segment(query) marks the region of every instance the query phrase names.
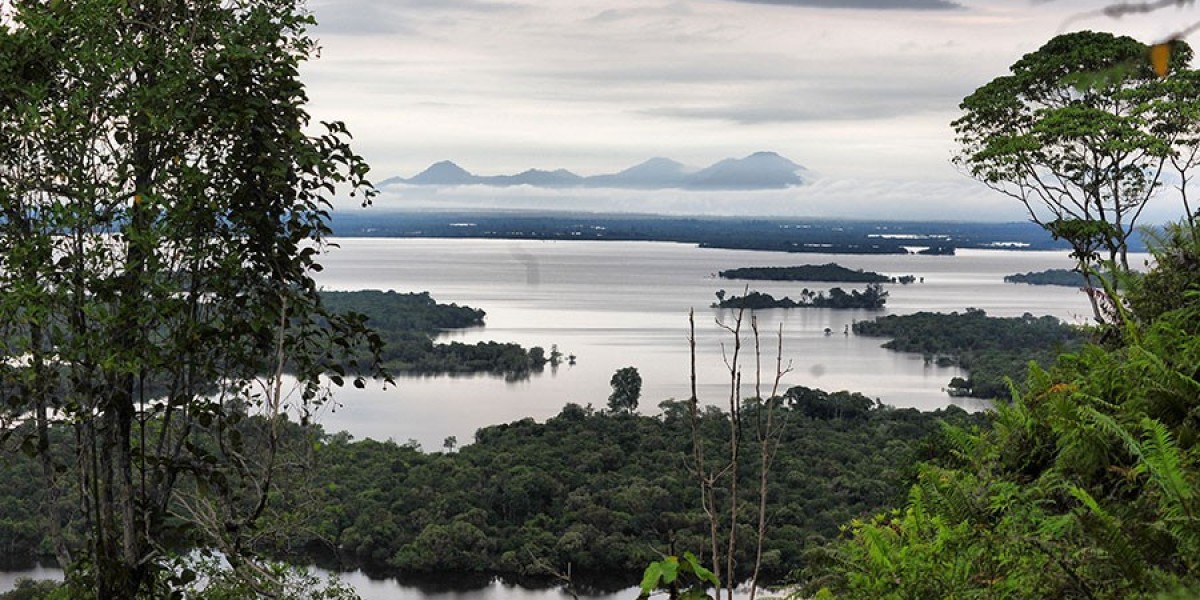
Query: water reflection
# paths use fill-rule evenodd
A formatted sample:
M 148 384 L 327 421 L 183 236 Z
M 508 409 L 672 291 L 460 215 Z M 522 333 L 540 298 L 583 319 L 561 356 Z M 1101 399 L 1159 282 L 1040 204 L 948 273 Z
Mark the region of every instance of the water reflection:
M 885 312 L 804 309 L 760 311 L 765 381 L 773 377 L 777 330 L 783 326 L 784 361 L 793 367 L 783 384 L 856 391 L 895 406 L 933 410 L 953 403 L 973 410 L 987 403 L 948 397 L 942 389 L 952 377 L 963 375 L 957 368 L 926 364 L 922 357 L 880 349 L 885 340 L 844 334 L 853 322 L 888 314 L 980 308 L 995 316 L 1053 315 L 1073 323 L 1086 321 L 1087 299 L 1076 289 L 1005 284 L 1002 277 L 1013 273 L 1072 266 L 1066 253 L 967 249 L 956 256 L 884 255 L 812 255 L 709 249 L 674 243 L 391 239 L 345 239 L 325 260 L 319 283 L 331 289 L 395 289 L 399 291 L 428 291 L 439 301 L 470 305 L 487 311 L 486 327 L 444 333 L 442 338 L 467 343 L 492 340 L 548 348 L 556 344 L 564 354 L 577 354 L 578 364 L 513 382 L 490 376 L 400 378 L 396 389 L 339 390 L 340 410 L 323 421 L 330 430 L 346 429 L 358 438 L 415 440 L 428 449 L 439 449 L 444 438 L 451 435 L 466 443 L 479 427 L 530 417 L 540 420 L 556 415 L 566 403 L 603 407 L 611 390 L 608 383 L 615 370 L 634 365 L 644 379 L 640 413 L 655 414 L 659 401 L 689 397 L 688 312 L 695 308 L 699 397 L 702 402 L 722 405 L 729 395 L 729 376 L 724 360 L 732 340 L 715 322 L 731 313 L 710 308 L 717 290 L 751 288 L 778 296 L 797 296 L 802 288 L 825 289 L 839 284 L 729 281 L 716 279 L 714 274 L 729 268 L 835 262 L 847 267 L 924 278 L 924 283 L 891 286 Z M 747 349 L 743 381 L 754 381 L 753 354 Z M 751 384 L 742 393 L 754 394 Z

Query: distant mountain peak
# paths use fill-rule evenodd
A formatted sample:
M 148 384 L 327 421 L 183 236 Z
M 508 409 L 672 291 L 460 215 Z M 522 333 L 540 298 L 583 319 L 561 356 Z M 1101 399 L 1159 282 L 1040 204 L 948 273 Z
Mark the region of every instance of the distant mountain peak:
M 409 183 L 424 185 L 457 185 L 471 183 L 475 176 L 450 160 L 444 160 L 435 163 L 417 175 L 405 181 Z
M 615 173 L 583 177 L 565 169 L 547 170 L 532 168 L 515 175 L 481 176 L 472 174 L 451 161 L 446 160 L 435 163 L 414 177 L 407 179 L 396 177 L 385 180 L 385 185 L 399 184 L 422 185 L 470 185 L 554 187 L 584 187 L 588 188 L 734 190 L 776 189 L 807 184 L 809 172 L 803 167 L 773 151 L 759 151 L 740 159 L 727 158 L 703 169 L 694 169 L 669 158 L 655 157 Z

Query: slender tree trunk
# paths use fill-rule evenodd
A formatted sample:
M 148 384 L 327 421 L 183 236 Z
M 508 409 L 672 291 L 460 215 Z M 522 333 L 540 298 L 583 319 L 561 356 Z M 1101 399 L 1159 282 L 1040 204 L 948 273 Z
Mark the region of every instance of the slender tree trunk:
M 709 522 L 711 563 L 714 575 L 719 582 L 722 578 L 721 559 L 719 548 L 719 516 L 716 510 L 716 502 L 713 475 L 708 471 L 698 406 L 695 326 L 694 309 L 689 314 L 690 382 L 691 393 L 688 404 L 691 428 L 694 469 L 700 489 L 701 507 Z M 720 600 L 721 590 L 719 586 L 716 591 L 717 600 Z
M 44 343 L 42 326 L 35 324 L 31 326 L 30 338 L 32 353 L 31 360 L 34 371 L 34 382 L 35 420 L 38 454 L 45 490 L 45 501 L 48 512 L 49 533 L 54 544 L 55 556 L 61 566 L 72 564 L 71 555 L 62 532 L 65 521 L 64 509 L 61 497 L 62 492 L 52 454 L 49 450 L 51 444 L 49 436 L 49 380 L 42 349 Z
M 1094 276 L 1091 270 L 1082 260 L 1080 263 L 1080 271 L 1084 278 L 1085 284 L 1085 292 L 1090 304 L 1096 324 L 1101 325 L 1105 324 L 1105 319 L 1100 309 L 1097 295 L 1100 289 L 1096 285 L 1094 281 Z
M 729 460 L 725 471 L 729 481 L 728 491 L 729 495 L 729 530 L 725 557 L 726 563 L 726 590 L 729 600 L 732 600 L 736 582 L 735 572 L 738 514 L 738 481 L 740 462 L 741 396 L 740 392 L 741 382 L 740 364 L 741 342 L 740 334 L 744 316 L 744 308 L 738 310 L 733 327 L 720 325 L 731 333 L 734 339 L 734 347 L 731 358 L 727 362 L 730 375 L 729 409 L 730 413 Z
M 143 587 L 144 571 L 141 564 L 145 554 L 146 538 L 143 534 L 145 520 L 140 518 L 148 508 L 138 496 L 133 477 L 133 428 L 138 375 L 127 366 L 119 366 L 104 406 L 105 438 L 108 442 L 102 466 L 109 485 L 103 500 L 111 517 L 102 524 L 109 529 L 105 561 L 112 571 L 100 574 L 99 594 L 102 599 L 134 596 Z M 132 158 L 134 193 L 129 209 L 131 219 L 123 230 L 125 243 L 125 261 L 119 283 L 113 343 L 118 352 L 128 353 L 132 358 L 131 363 L 144 365 L 146 359 L 143 327 L 139 318 L 145 296 L 143 289 L 147 264 L 151 251 L 147 238 L 149 226 L 148 193 L 152 187 L 154 167 L 152 163 L 149 128 L 144 113 L 131 118 L 133 134 Z M 153 72 L 138 78 L 140 85 L 153 85 Z

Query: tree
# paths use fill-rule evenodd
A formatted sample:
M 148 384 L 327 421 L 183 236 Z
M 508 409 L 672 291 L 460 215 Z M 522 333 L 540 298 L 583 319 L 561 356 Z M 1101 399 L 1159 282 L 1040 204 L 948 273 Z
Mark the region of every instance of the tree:
M 324 133 L 311 135 L 298 68 L 316 49 L 304 32 L 311 20 L 294 0 L 168 2 L 164 1 L 90 0 L 68 2 L 12 1 L 0 28 L 0 343 L 10 360 L 0 366 L 4 438 L 40 459 L 50 499 L 46 514 L 75 597 L 118 598 L 163 597 L 187 582 L 188 574 L 172 572 L 173 549 L 191 544 L 218 549 L 258 593 L 270 593 L 271 574 L 245 559 L 257 538 L 287 442 L 279 432 L 289 413 L 304 421 L 323 396 L 319 375 L 327 373 L 338 386 L 347 372 L 338 362 L 341 351 L 366 343 L 377 366 L 379 339 L 368 334 L 359 315 L 333 315 L 323 308 L 311 275 L 326 244 L 329 201 L 339 183 L 371 195 L 366 163 L 349 149 L 341 123 L 323 123 Z M 69 452 L 51 453 L 51 431 L 68 428 Z M 284 393 L 285 369 L 299 380 L 302 392 L 289 404 Z M 64 453 L 77 470 L 56 461 Z
M 1187 193 L 1194 169 L 1200 165 L 1200 72 L 1192 70 L 1175 73 L 1154 83 L 1144 94 L 1146 98 L 1143 114 L 1151 121 L 1153 133 L 1171 144 L 1168 161 L 1184 209 L 1186 222 L 1194 231 L 1199 210 L 1192 207 Z
M 1145 205 L 1154 194 L 1172 148 L 1171 140 L 1162 138 L 1148 112 L 1149 103 L 1166 92 L 1157 82 L 1157 75 L 1147 59 L 1149 47 L 1131 38 L 1086 31 L 1059 35 L 1012 65 L 1010 75 L 998 77 L 965 98 L 960 106 L 965 114 L 952 123 L 962 152 L 953 160 L 970 174 L 992 188 L 1021 201 L 1033 221 L 1044 226 L 1053 221 L 1103 222 L 1107 227 L 1103 245 L 1112 261 L 1127 269 L 1127 242 Z M 1191 49 L 1181 41 L 1172 42 L 1170 73 L 1180 73 L 1191 59 Z
M 1063 356 L 1049 372 L 1032 366 L 1028 378 L 1009 403 L 997 403 L 987 429 L 944 428 L 917 473 L 903 507 L 852 522 L 831 554 L 809 556 L 831 567 L 811 587 L 825 586 L 847 598 L 1007 597 L 1072 598 L 1194 598 L 1200 596 L 1200 471 L 1195 435 L 1197 341 L 1200 307 L 1192 298 L 1200 283 L 1194 235 L 1178 231 L 1151 248 L 1157 261 L 1145 280 L 1155 283 L 1153 304 L 1132 303 L 1136 319 L 1122 320 L 1116 347 L 1089 346 Z M 808 590 L 808 596 L 831 598 L 829 591 Z
M 642 379 L 638 371 L 635 367 L 630 366 L 619 369 L 615 372 L 610 381 L 612 392 L 608 401 L 609 407 L 613 412 L 629 414 L 636 410 L 641 393 Z

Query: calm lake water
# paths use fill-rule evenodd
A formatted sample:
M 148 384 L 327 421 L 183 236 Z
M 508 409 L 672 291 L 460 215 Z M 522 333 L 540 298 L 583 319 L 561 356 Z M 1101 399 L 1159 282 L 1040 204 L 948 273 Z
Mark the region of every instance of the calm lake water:
M 487 240 L 345 239 L 326 257 L 318 281 L 328 290 L 371 289 L 430 292 L 439 302 L 464 304 L 487 310 L 486 327 L 444 334 L 443 338 L 467 342 L 494 340 L 548 348 L 553 344 L 579 361 L 516 383 L 492 376 L 399 378 L 396 387 L 339 390 L 339 407 L 320 416 L 328 431 L 346 430 L 359 438 L 417 442 L 427 450 L 441 450 L 444 438 L 455 435 L 460 444 L 470 442 L 479 427 L 530 417 L 541 420 L 556 415 L 567 402 L 603 408 L 611 391 L 609 380 L 616 369 L 634 365 L 644 380 L 639 412 L 656 415 L 659 401 L 689 397 L 688 311 L 696 310 L 697 361 L 700 401 L 721 406 L 729 402 L 729 374 L 724 363 L 734 340 L 716 324 L 716 319 L 732 320 L 733 312 L 709 308 L 720 288 L 739 295 L 746 286 L 778 296 L 798 297 L 803 287 L 825 290 L 840 284 L 730 281 L 716 278 L 717 271 L 738 267 L 779 266 L 834 262 L 847 267 L 924 278 L 924 283 L 886 286 L 890 295 L 884 312 L 807 309 L 759 311 L 765 393 L 774 374 L 778 327 L 783 326 L 783 358 L 791 367 L 782 384 L 857 391 L 895 406 L 932 410 L 954 402 L 971 409 L 984 406 L 976 400 L 952 400 L 941 389 L 959 370 L 926 365 L 921 356 L 880 349 L 884 339 L 844 335 L 846 325 L 882 314 L 983 309 L 995 316 L 1053 315 L 1069 322 L 1085 322 L 1089 310 L 1085 295 L 1072 288 L 1005 284 L 1002 277 L 1012 273 L 1073 266 L 1065 252 L 960 251 L 958 256 L 811 255 L 698 248 L 683 244 L 646 242 L 572 242 Z M 743 353 L 743 383 L 754 382 L 753 352 Z M 747 322 L 743 344 L 753 347 Z
M 848 324 L 880 315 L 979 308 L 994 316 L 1052 315 L 1073 323 L 1086 323 L 1089 308 L 1084 294 L 1072 288 L 1005 284 L 1002 277 L 1013 273 L 1073 266 L 1065 252 L 960 250 L 957 256 L 810 255 L 697 248 L 691 245 L 647 242 L 558 242 L 493 240 L 345 239 L 324 260 L 318 283 L 330 290 L 370 289 L 430 292 L 439 302 L 464 304 L 487 310 L 486 327 L 444 334 L 443 338 L 467 342 L 492 340 L 559 348 L 579 361 L 515 383 L 491 376 L 455 377 L 399 377 L 394 387 L 338 390 L 338 405 L 319 416 L 328 431 L 346 430 L 356 437 L 419 443 L 427 450 L 440 450 L 446 436 L 468 444 L 478 428 L 529 417 L 544 421 L 570 402 L 604 408 L 614 370 L 636 366 L 644 381 L 640 412 L 656 415 L 660 400 L 689 397 L 688 311 L 695 309 L 699 400 L 721 406 L 729 401 L 729 374 L 724 361 L 733 340 L 716 322 L 732 320 L 733 313 L 709 308 L 718 289 L 741 295 L 744 287 L 797 298 L 804 286 L 818 291 L 845 284 L 744 282 L 717 279 L 717 271 L 739 267 L 837 263 L 847 267 L 924 278 L 924 283 L 888 286 L 887 310 L 875 312 L 820 309 L 766 310 L 758 313 L 767 383 L 773 377 L 777 330 L 782 324 L 784 363 L 792 365 L 782 384 L 859 391 L 890 405 L 932 410 L 954 402 L 972 410 L 985 405 L 977 400 L 949 398 L 941 389 L 959 370 L 926 365 L 921 356 L 882 350 L 883 339 L 842 334 Z M 497 582 L 468 591 L 402 585 L 393 580 L 374 580 L 359 572 L 341 574 L 367 600 L 560 600 L 570 597 L 558 589 L 530 590 Z M 0 574 L 0 592 L 10 589 L 18 577 L 61 577 L 59 570 L 40 569 Z M 754 382 L 752 340 L 746 325 L 743 382 Z M 637 594 L 632 590 L 585 597 L 591 600 L 630 599 Z

